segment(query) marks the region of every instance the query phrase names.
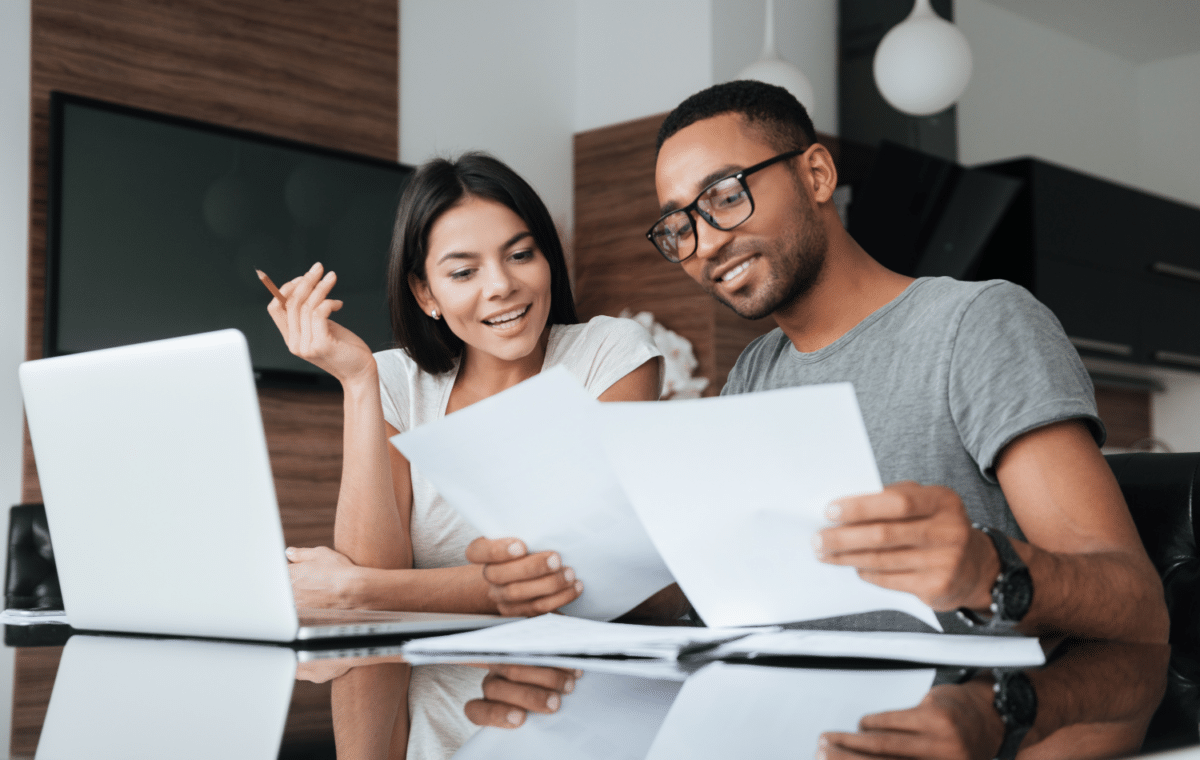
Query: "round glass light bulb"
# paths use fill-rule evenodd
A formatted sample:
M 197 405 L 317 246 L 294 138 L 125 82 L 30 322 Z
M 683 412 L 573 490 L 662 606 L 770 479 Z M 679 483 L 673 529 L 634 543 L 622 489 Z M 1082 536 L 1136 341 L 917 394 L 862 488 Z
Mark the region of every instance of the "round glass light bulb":
M 889 30 L 878 46 L 873 63 L 875 81 L 885 100 L 900 112 L 916 116 L 925 116 L 940 112 L 955 103 L 965 90 L 972 71 L 972 56 L 967 40 L 955 25 L 943 19 L 932 10 L 928 0 L 917 0 L 912 13 L 901 23 Z

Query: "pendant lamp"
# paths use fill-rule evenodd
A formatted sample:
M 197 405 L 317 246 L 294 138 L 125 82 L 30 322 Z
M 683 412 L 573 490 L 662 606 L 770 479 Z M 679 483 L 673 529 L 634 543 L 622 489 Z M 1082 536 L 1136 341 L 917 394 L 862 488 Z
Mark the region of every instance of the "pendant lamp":
M 782 59 L 776 51 L 774 33 L 774 0 L 766 0 L 766 17 L 763 49 L 759 59 L 741 71 L 737 78 L 755 80 L 784 87 L 806 108 L 811 118 L 815 103 L 814 91 L 811 83 L 799 68 Z
M 876 50 L 873 67 L 875 81 L 885 100 L 900 112 L 915 116 L 925 116 L 940 112 L 954 104 L 964 92 L 972 72 L 972 56 L 967 40 L 956 26 L 940 17 L 933 11 L 929 0 L 915 0 L 914 8 L 905 20 L 887 32 Z

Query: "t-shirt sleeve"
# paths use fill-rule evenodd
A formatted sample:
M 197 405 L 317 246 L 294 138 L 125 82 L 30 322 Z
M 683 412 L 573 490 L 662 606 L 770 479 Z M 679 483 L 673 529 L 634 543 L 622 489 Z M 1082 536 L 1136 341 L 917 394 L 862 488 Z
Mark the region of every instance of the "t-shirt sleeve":
M 379 377 L 382 409 L 385 421 L 402 433 L 411 427 L 410 415 L 412 374 L 416 369 L 416 365 L 399 348 L 375 353 Z
M 982 290 L 965 308 L 952 347 L 949 376 L 949 407 L 964 446 L 977 462 L 984 477 L 995 483 L 995 461 L 1005 446 L 1021 434 L 1052 423 L 1075 418 L 1084 422 L 1099 446 L 1103 444 L 1107 432 L 1096 411 L 1093 385 L 1078 355 L 1053 313 L 1023 288 L 1012 283 L 1000 282 Z
M 584 325 L 576 326 L 560 343 L 553 363 L 563 365 L 577 377 L 594 397 L 598 397 L 619 380 L 645 363 L 658 357 L 659 388 L 661 396 L 663 376 L 662 354 L 645 328 L 631 319 L 597 316 Z

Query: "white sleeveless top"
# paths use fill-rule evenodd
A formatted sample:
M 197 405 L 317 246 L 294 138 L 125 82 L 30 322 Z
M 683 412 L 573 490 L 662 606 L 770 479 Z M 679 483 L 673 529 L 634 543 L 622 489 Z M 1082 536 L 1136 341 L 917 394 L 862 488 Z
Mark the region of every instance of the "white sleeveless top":
M 543 369 L 564 365 L 595 398 L 633 370 L 661 354 L 647 331 L 634 320 L 599 316 L 583 324 L 551 326 Z M 407 757 L 434 760 L 451 757 L 476 730 L 462 712 L 465 702 L 482 696 L 481 681 L 487 670 L 461 665 L 430 665 L 413 667 L 409 690 L 410 733 Z M 402 432 L 444 416 L 458 368 L 437 376 L 422 371 L 403 349 L 393 349 L 375 354 L 379 372 L 384 420 Z M 480 534 L 438 494 L 431 483 L 412 466 L 412 506 L 410 530 L 415 568 L 438 568 L 464 565 L 466 546 Z M 659 361 L 660 390 L 664 371 Z

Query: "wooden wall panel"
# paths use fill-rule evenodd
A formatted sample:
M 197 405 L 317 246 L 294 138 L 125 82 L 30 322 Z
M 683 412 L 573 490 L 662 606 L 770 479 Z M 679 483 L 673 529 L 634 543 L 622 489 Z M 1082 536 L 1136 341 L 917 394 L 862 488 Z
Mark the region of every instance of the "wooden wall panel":
M 1107 428 L 1108 436 L 1105 447 L 1129 448 L 1136 444 L 1151 450 L 1149 446 L 1151 438 L 1151 406 L 1150 391 L 1097 386 L 1095 390 L 1098 413 Z
M 42 352 L 44 306 L 46 183 L 50 91 L 56 90 L 392 160 L 398 157 L 398 3 L 394 0 L 34 0 L 32 7 L 32 161 L 27 356 L 36 359 Z M 305 545 L 330 544 L 341 460 L 341 395 L 324 391 L 261 391 L 260 399 L 287 542 Z M 37 697 L 49 686 L 28 681 L 34 671 L 21 665 L 37 650 L 18 652 L 18 698 Z M 41 501 L 36 468 L 26 437 L 22 499 Z

